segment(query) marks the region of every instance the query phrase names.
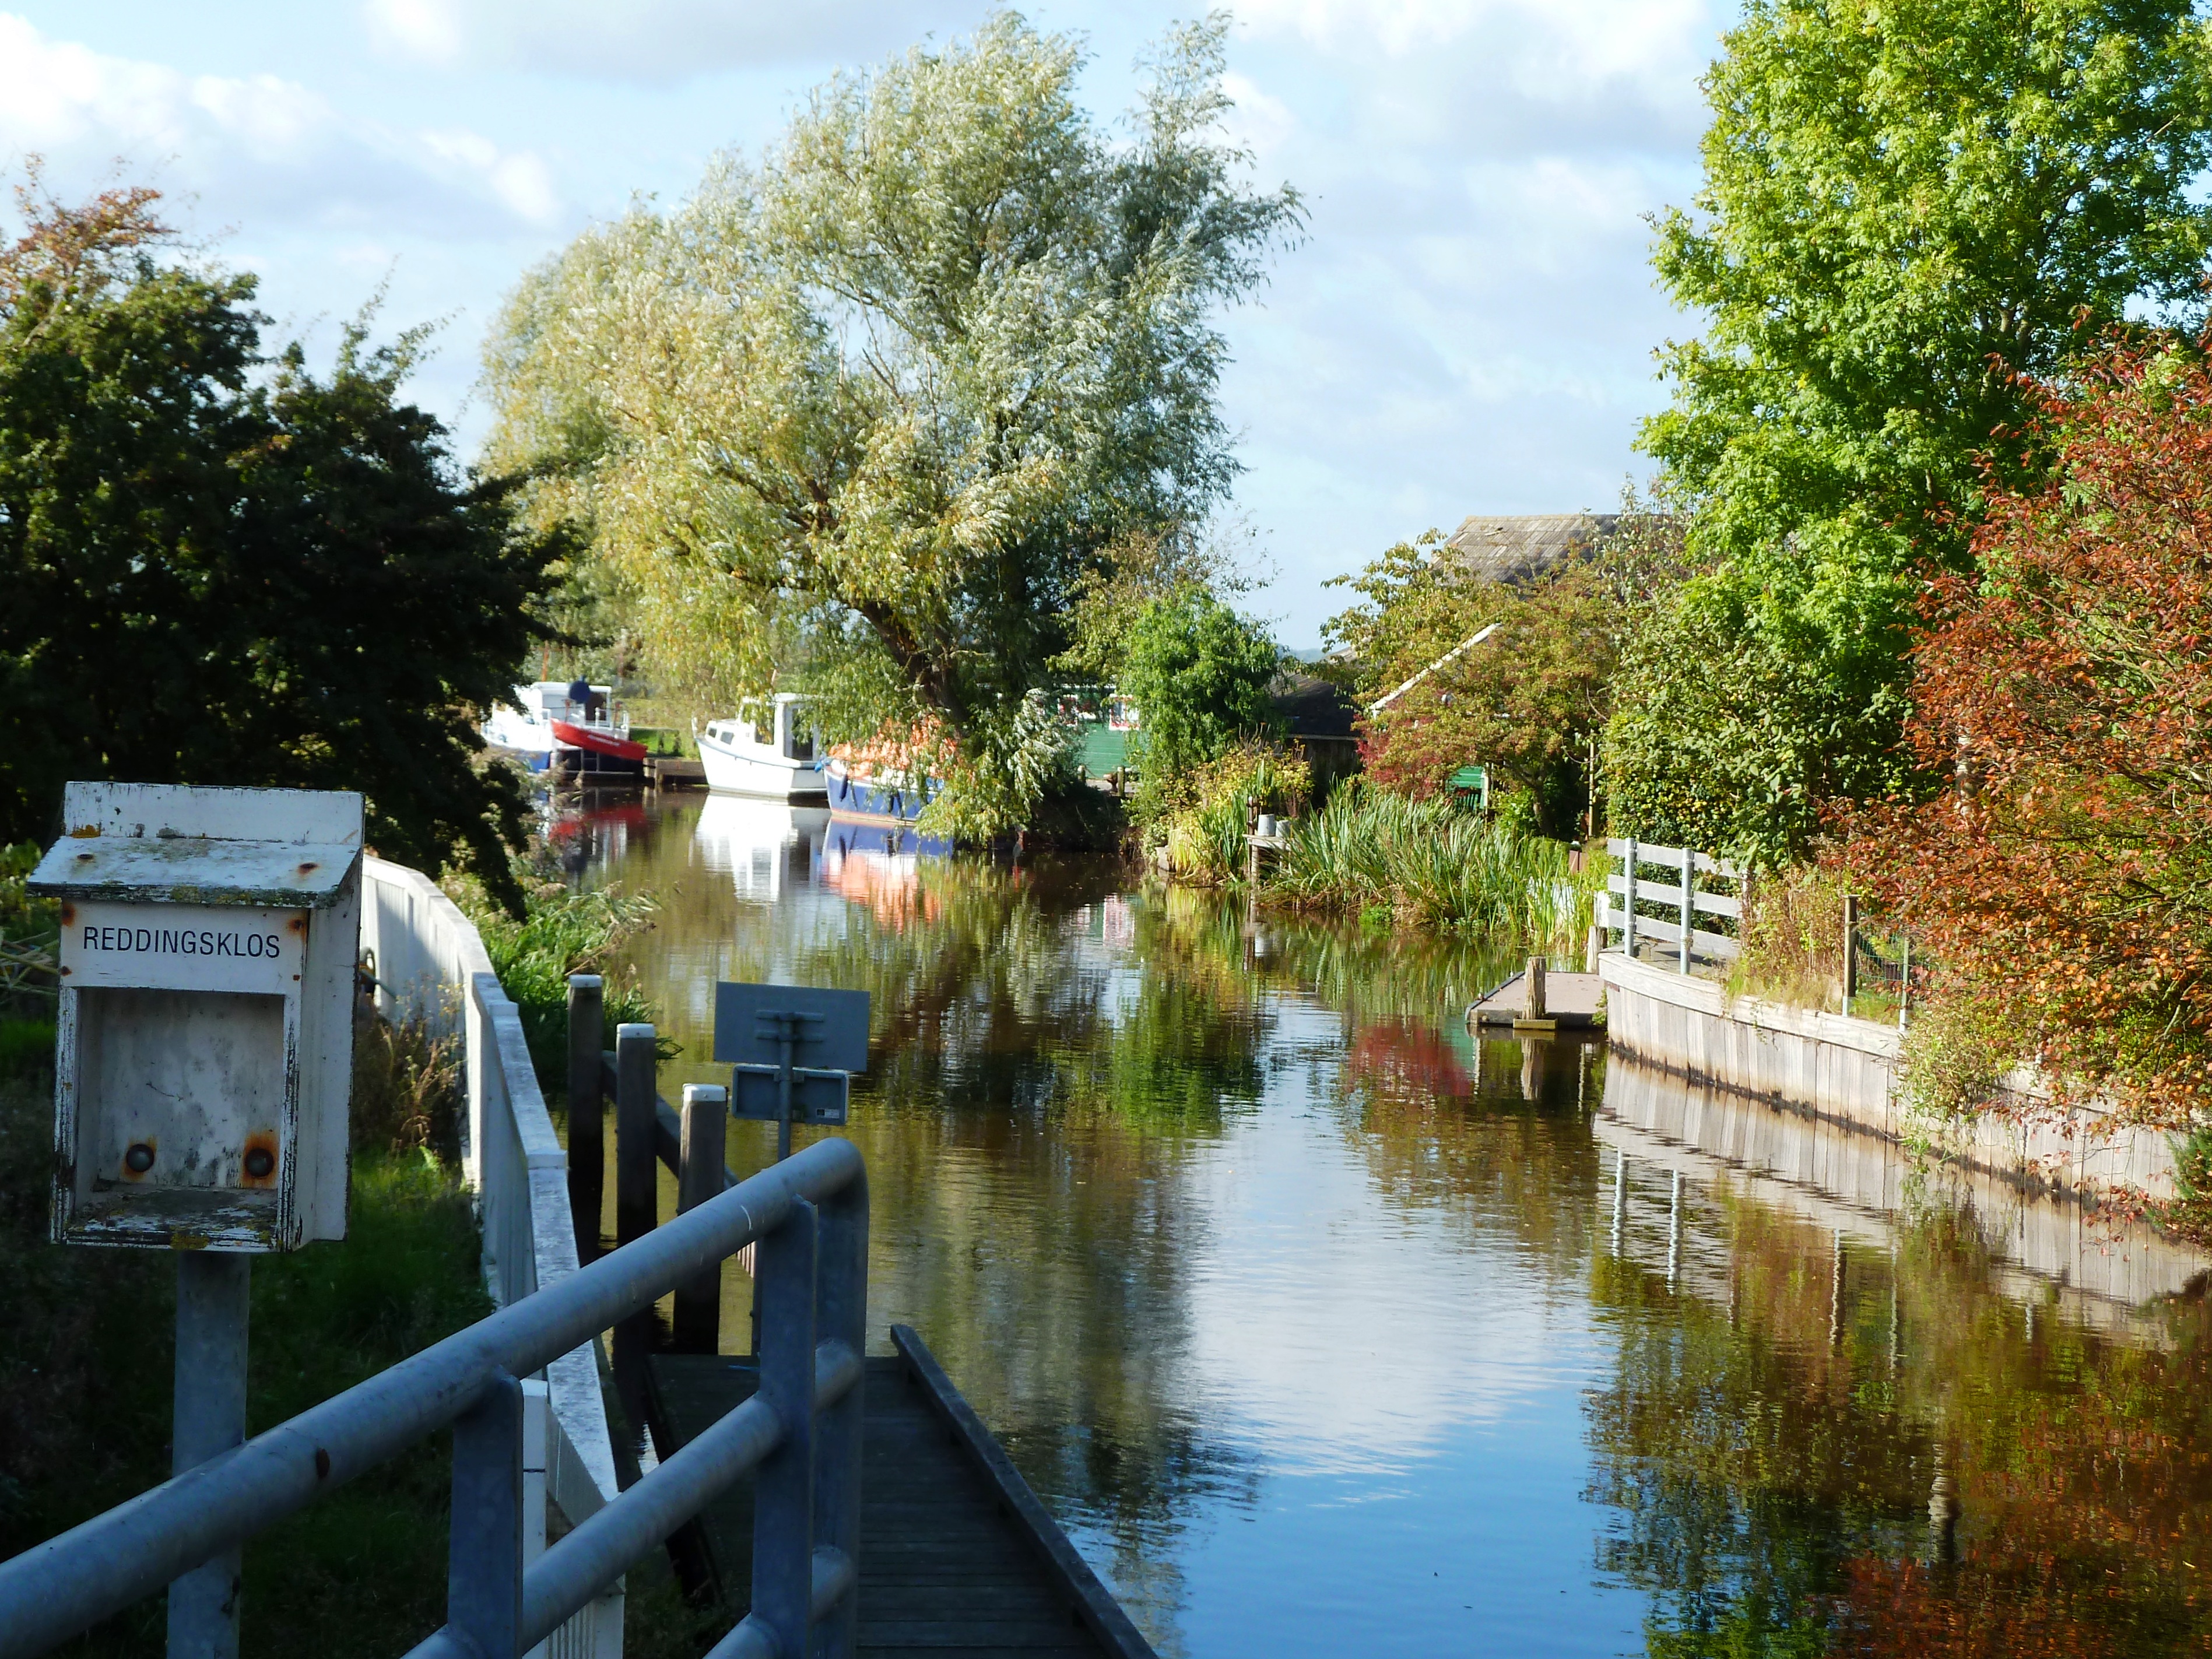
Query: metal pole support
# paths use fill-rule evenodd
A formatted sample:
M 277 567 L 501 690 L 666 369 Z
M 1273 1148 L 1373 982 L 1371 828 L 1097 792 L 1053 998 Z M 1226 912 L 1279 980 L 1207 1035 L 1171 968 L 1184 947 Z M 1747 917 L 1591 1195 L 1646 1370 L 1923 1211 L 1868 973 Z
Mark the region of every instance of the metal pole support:
M 603 1056 L 604 986 L 599 975 L 574 975 L 568 977 L 568 1188 L 575 1228 L 579 1266 L 587 1265 L 598 1256 L 605 1175 Z
M 755 1296 L 760 1308 L 758 1397 L 772 1408 L 785 1433 L 778 1449 L 759 1464 L 755 1474 L 751 1616 L 767 1626 L 782 1655 L 796 1659 L 809 1653 L 812 1606 L 814 1517 L 816 1294 L 818 1224 L 815 1205 L 799 1200 L 782 1224 L 759 1240 Z
M 617 1099 L 617 1245 L 629 1245 L 651 1232 L 657 1222 L 656 1083 L 657 1060 L 655 1030 L 650 1024 L 624 1024 L 617 1026 L 616 1048 Z
M 1686 846 L 1682 848 L 1682 872 L 1680 893 L 1680 926 L 1679 970 L 1685 976 L 1692 972 L 1692 939 L 1695 924 L 1694 897 L 1696 851 Z
M 1857 989 L 1856 943 L 1859 902 L 1856 896 L 1848 895 L 1844 898 L 1844 960 L 1841 990 L 1843 1012 L 1847 1016 L 1851 1014 Z
M 720 1085 L 688 1085 L 684 1088 L 681 1115 L 678 1211 L 683 1213 L 714 1199 L 725 1189 L 727 1091 Z M 675 1289 L 672 1333 L 678 1352 L 710 1354 L 718 1351 L 721 1276 L 720 1260 Z
M 246 1435 L 251 1256 L 203 1251 L 179 1252 L 178 1262 L 173 1435 L 173 1475 L 183 1473 L 243 1443 Z M 167 1605 L 168 1659 L 235 1659 L 240 1649 L 239 1608 L 242 1549 L 234 1547 L 171 1583 Z
M 447 1625 L 482 1659 L 520 1659 L 523 1577 L 524 1403 L 520 1383 L 501 1371 L 468 1412 L 455 1419 L 449 1546 Z
M 818 1342 L 842 1344 L 857 1355 L 865 1353 L 869 1221 L 868 1190 L 864 1175 L 824 1201 L 820 1209 L 815 1332 Z M 857 1568 L 860 1547 L 863 1425 L 865 1378 L 817 1419 L 814 1484 L 814 1536 L 817 1553 L 832 1552 Z M 857 1646 L 857 1592 L 848 1589 L 817 1623 L 817 1650 L 827 1659 L 853 1659 Z
M 1638 866 L 1639 856 L 1638 842 L 1635 836 L 1626 838 L 1625 857 L 1625 904 L 1623 952 L 1631 961 L 1636 957 L 1638 946 Z

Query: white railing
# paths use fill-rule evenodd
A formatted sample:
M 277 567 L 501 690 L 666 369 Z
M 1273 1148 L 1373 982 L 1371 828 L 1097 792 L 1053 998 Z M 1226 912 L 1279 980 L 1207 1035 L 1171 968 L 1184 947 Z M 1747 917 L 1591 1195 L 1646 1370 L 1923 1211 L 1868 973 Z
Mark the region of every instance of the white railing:
M 1632 957 L 1642 938 L 1674 944 L 1680 972 L 1690 973 L 1693 954 L 1701 953 L 1716 961 L 1733 960 L 1741 951 L 1740 937 L 1698 927 L 1696 919 L 1702 915 L 1734 921 L 1740 935 L 1743 913 L 1742 897 L 1747 873 L 1744 866 L 1691 849 L 1643 843 L 1633 838 L 1607 840 L 1607 851 L 1621 866 L 1610 875 L 1597 925 L 1622 937 L 1620 948 Z M 1703 890 L 1697 880 L 1701 875 L 1735 884 L 1733 895 Z M 1644 866 L 1658 866 L 1675 873 L 1671 878 L 1649 878 L 1641 874 Z M 1675 912 L 1674 920 L 1638 908 L 1652 905 Z
M 532 1066 L 517 1009 L 501 988 L 476 928 L 443 892 L 420 872 L 371 857 L 365 860 L 361 946 L 374 965 L 380 1011 L 392 1018 L 419 1017 L 437 1035 L 463 1034 L 467 1097 L 463 1151 L 464 1176 L 477 1197 L 487 1287 L 502 1308 L 577 1271 L 575 1231 L 567 1187 L 567 1164 Z M 587 1342 L 550 1363 L 536 1387 L 526 1386 L 526 1533 L 543 1550 L 549 1502 L 571 1529 L 615 1498 L 617 1481 L 595 1345 Z M 533 1650 L 537 1659 L 621 1659 L 624 1589 L 619 1581 Z

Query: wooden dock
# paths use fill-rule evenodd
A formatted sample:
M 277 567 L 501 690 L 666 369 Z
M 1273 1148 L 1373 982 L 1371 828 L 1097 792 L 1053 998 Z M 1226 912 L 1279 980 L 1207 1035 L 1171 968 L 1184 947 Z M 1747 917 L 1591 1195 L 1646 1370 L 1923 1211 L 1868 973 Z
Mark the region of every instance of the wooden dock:
M 646 780 L 651 787 L 662 789 L 702 788 L 705 787 L 705 772 L 702 761 L 672 756 L 648 755 L 644 763 Z
M 892 1326 L 896 1354 L 866 1360 L 858 1647 L 864 1656 L 927 1656 L 927 1659 L 1005 1659 L 1024 1654 L 1105 1655 L 1110 1659 L 1156 1659 L 1152 1648 L 1081 1557 L 913 1330 Z M 752 1360 L 728 1356 L 658 1353 L 647 1361 L 647 1410 L 656 1443 L 666 1455 L 751 1395 L 757 1377 Z M 701 1516 L 708 1568 L 732 1623 L 749 1609 L 752 1525 L 750 1483 L 742 1481 Z
M 1559 1030 L 1588 1030 L 1598 1024 L 1600 1002 L 1605 986 L 1597 974 L 1554 971 L 1545 973 L 1543 1018 Z M 1467 1015 L 1469 1024 L 1486 1025 L 1511 1025 L 1527 1021 L 1528 976 L 1525 972 L 1516 975 L 1469 1006 Z

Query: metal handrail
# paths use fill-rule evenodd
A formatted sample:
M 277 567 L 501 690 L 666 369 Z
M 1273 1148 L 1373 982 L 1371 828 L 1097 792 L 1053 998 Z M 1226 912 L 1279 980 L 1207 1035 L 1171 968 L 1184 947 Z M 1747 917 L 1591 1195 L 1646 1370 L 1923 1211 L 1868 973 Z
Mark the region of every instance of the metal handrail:
M 112 1615 L 449 1425 L 457 1427 L 449 1619 L 433 1650 L 484 1659 L 514 1659 L 749 1468 L 758 1466 L 754 1647 L 763 1636 L 787 1655 L 807 1652 L 818 1550 L 858 1559 L 859 1367 L 865 1321 L 867 1197 L 864 1160 L 851 1142 L 835 1138 L 813 1144 L 616 1251 L 229 1451 L 0 1565 L 0 1659 L 28 1659 Z M 520 1433 L 496 1427 L 516 1376 L 535 1372 L 757 1240 L 763 1314 L 760 1392 L 750 1401 L 549 1550 L 526 1576 L 520 1558 Z M 488 1527 L 461 1500 L 501 1490 L 501 1470 L 484 1462 L 513 1464 L 513 1551 L 495 1515 Z M 850 1596 L 830 1607 L 832 1652 L 851 1651 Z M 509 1600 L 512 1619 L 483 1614 Z

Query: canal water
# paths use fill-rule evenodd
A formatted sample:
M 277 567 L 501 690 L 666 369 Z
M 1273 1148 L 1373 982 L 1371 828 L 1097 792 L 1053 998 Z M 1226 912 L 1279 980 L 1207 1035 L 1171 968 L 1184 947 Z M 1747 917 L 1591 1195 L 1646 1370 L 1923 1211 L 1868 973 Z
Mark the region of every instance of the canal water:
M 1994 1186 L 1943 1180 L 1812 1121 L 1711 1098 L 1577 1042 L 1474 1040 L 1459 1012 L 1505 965 L 1480 948 L 1260 918 L 1214 896 L 1144 885 L 1114 866 L 903 860 L 830 844 L 819 814 L 700 799 L 565 825 L 584 878 L 656 896 L 660 915 L 626 957 L 682 1052 L 662 1070 L 663 1093 L 710 1079 L 712 988 L 720 979 L 861 988 L 873 998 L 872 1070 L 854 1087 L 850 1134 L 868 1157 L 873 1202 L 871 1329 L 914 1324 L 1163 1656 L 1373 1656 L 2162 1655 L 2212 1646 L 2201 1567 L 2212 1566 L 2212 1346 L 2194 1259 Z M 732 1153 L 740 1173 L 772 1156 L 771 1129 L 742 1125 Z M 744 1281 L 732 1268 L 725 1346 L 742 1346 Z

